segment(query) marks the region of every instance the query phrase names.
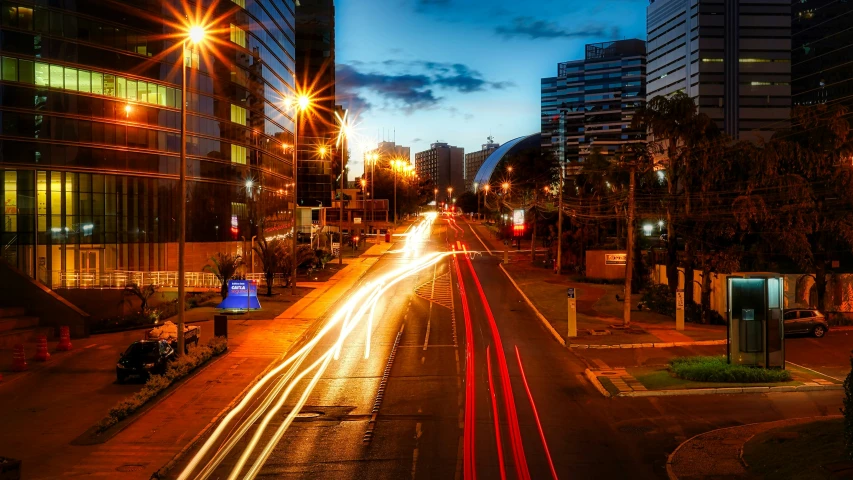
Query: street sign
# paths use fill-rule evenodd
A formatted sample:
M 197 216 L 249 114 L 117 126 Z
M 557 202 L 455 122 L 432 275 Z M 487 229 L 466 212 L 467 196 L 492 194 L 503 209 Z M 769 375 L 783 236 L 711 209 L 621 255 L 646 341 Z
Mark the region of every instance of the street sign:
M 567 291 L 567 296 L 569 299 L 573 299 L 576 298 L 575 295 L 575 288 L 568 288 Z
M 513 225 L 515 226 L 524 225 L 525 221 L 525 212 L 523 209 L 513 210 Z
M 354 224 L 361 224 L 362 222 L 362 218 L 360 217 L 354 217 Z
M 605 254 L 605 265 L 626 265 L 627 261 L 627 253 L 619 253 L 617 254 Z
M 676 294 L 676 309 L 679 310 L 684 310 L 685 302 L 684 296 L 684 292 L 682 291 L 677 291 Z
M 340 250 L 340 243 L 338 242 L 332 242 L 331 247 L 331 249 L 333 256 L 337 256 L 339 254 Z

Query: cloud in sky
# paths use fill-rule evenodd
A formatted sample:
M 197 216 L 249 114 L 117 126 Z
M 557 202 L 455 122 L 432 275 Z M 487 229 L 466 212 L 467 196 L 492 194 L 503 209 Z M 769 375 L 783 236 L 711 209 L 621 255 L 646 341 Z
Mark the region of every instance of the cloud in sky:
M 532 39 L 582 38 L 597 37 L 619 38 L 620 34 L 618 27 L 607 28 L 599 24 L 590 24 L 582 25 L 577 28 L 569 28 L 561 27 L 557 23 L 525 16 L 515 17 L 510 25 L 502 25 L 495 28 L 495 32 L 505 38 L 525 37 Z
M 349 107 L 358 110 L 367 110 L 373 106 L 365 95 L 378 96 L 387 102 L 387 106 L 400 109 L 407 113 L 411 113 L 416 110 L 437 108 L 444 98 L 436 95 L 436 90 L 466 94 L 491 90 L 503 90 L 515 85 L 510 82 L 502 81 L 494 82 L 483 79 L 481 73 L 463 64 L 422 61 L 409 61 L 388 60 L 372 65 L 362 62 L 352 62 L 348 64 L 339 64 L 336 71 L 338 94 L 342 101 L 348 101 Z

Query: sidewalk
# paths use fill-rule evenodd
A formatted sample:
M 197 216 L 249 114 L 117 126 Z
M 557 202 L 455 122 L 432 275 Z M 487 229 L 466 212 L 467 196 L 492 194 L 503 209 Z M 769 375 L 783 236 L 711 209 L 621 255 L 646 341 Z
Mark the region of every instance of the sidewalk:
M 825 420 L 840 418 L 839 414 L 822 417 L 812 417 L 789 419 L 772 422 L 751 424 L 715 430 L 698 435 L 682 443 L 668 458 L 666 467 L 668 479 L 725 478 L 753 478 L 745 466 L 742 458 L 744 445 L 755 436 L 769 430 Z
M 375 245 L 368 250 L 373 256 L 345 259 L 346 266 L 326 282 L 320 282 L 302 298 L 273 319 L 256 319 L 239 323 L 252 326 L 230 332 L 228 353 L 213 361 L 166 397 L 157 400 L 155 406 L 131 421 L 124 429 L 101 445 L 70 445 L 73 436 L 47 451 L 36 453 L 41 461 L 25 461 L 23 466 L 27 478 L 52 478 L 62 475 L 133 478 L 147 479 L 191 443 L 235 398 L 240 396 L 272 363 L 286 354 L 368 270 L 391 245 Z M 28 450 L 39 450 L 37 445 L 29 445 Z

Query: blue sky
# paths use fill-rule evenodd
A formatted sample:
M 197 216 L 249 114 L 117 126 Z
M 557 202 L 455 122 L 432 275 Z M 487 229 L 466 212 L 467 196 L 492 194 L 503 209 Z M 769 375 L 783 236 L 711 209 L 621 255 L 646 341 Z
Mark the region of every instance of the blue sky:
M 412 148 L 412 156 L 438 140 L 462 147 L 468 152 L 478 150 L 490 133 L 500 143 L 539 131 L 540 78 L 555 75 L 558 62 L 583 58 L 584 44 L 626 38 L 645 38 L 645 10 L 648 0 L 605 0 L 601 1 L 541 0 L 337 0 L 336 37 L 338 100 L 357 114 L 362 142 L 352 143 L 351 177 L 362 174 L 362 152 L 381 139 L 383 128 L 387 139 Z

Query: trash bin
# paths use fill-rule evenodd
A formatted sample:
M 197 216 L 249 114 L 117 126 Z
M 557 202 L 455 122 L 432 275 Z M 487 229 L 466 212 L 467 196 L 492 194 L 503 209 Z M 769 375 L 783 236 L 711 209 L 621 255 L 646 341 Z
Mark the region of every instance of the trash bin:
M 223 337 L 227 338 L 228 336 L 227 329 L 228 331 L 228 319 L 227 315 L 214 315 L 214 337 Z
M 391 241 L 391 234 L 390 230 L 386 230 L 385 237 L 385 242 L 390 243 Z

